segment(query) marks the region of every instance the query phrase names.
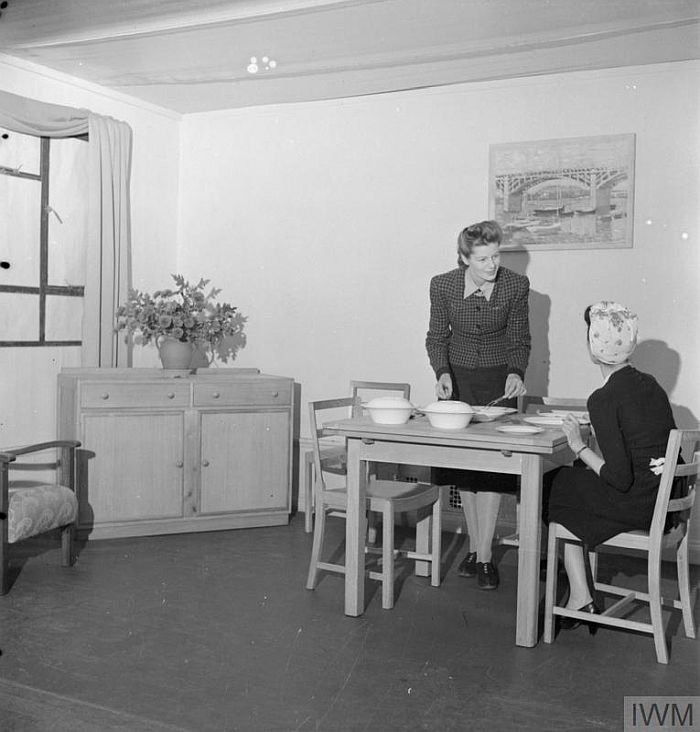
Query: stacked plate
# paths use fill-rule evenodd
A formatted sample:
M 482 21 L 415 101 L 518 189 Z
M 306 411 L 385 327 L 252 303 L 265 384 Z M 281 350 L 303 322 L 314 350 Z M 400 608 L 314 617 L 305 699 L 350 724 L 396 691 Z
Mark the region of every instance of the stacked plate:
M 508 414 L 515 413 L 517 410 L 513 408 L 494 406 L 473 406 L 472 408 L 474 412 L 473 421 L 480 422 L 492 421 Z
M 524 416 L 523 421 L 536 426 L 545 427 L 561 427 L 564 419 L 567 414 L 573 414 L 578 420 L 580 424 L 588 425 L 590 422 L 587 412 L 571 412 L 564 410 L 556 410 L 549 412 L 540 412 L 536 415 Z
M 501 432 L 505 433 L 521 435 L 535 434 L 543 432 L 543 428 L 531 425 L 515 424 L 507 424 L 496 427 L 496 429 Z

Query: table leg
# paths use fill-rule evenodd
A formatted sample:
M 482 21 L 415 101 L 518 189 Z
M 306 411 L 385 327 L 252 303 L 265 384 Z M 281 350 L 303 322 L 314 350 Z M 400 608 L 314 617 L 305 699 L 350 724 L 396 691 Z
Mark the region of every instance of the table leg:
M 516 625 L 516 645 L 528 647 L 537 645 L 538 635 L 539 579 L 541 528 L 542 475 L 543 471 L 542 459 L 539 455 L 522 454 L 522 460 L 518 565 L 518 579 Z
M 345 570 L 345 615 L 360 616 L 364 611 L 365 540 L 366 530 L 366 487 L 365 483 L 366 467 L 359 459 L 360 439 L 348 438 L 347 443 L 347 492 Z

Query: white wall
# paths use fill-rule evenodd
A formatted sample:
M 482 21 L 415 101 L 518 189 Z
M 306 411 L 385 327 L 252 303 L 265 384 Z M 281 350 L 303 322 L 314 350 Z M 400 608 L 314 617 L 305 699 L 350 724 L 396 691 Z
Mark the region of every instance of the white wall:
M 141 102 L 45 68 L 0 55 L 0 89 L 46 102 L 84 108 L 125 121 L 134 130 L 132 181 L 132 229 L 134 285 L 141 288 L 160 287 L 163 280 L 176 270 L 176 212 L 179 157 L 179 115 Z M 80 366 L 80 348 L 0 348 L 0 402 L 2 409 L 0 420 L 0 445 L 7 446 L 51 438 L 55 435 L 56 374 L 62 366 Z
M 653 372 L 670 393 L 680 427 L 697 426 L 700 408 L 698 201 L 700 185 L 698 87 L 700 64 L 692 62 L 454 86 L 363 98 L 193 115 L 184 118 L 63 75 L 0 55 L 0 88 L 49 102 L 85 107 L 126 121 L 134 128 L 133 211 L 134 285 L 151 290 L 168 284 L 170 272 L 209 277 L 248 318 L 248 344 L 234 364 L 295 377 L 302 386 L 302 402 L 345 393 L 350 378 L 410 381 L 416 404 L 432 400 L 434 380 L 424 350 L 430 276 L 454 266 L 456 235 L 464 225 L 487 216 L 488 153 L 491 143 L 633 132 L 637 135 L 634 249 L 622 250 L 535 252 L 528 256 L 507 254 L 503 263 L 526 272 L 531 277 L 535 347 L 527 380 L 532 389 L 555 395 L 585 395 L 598 385 L 598 374 L 587 361 L 581 315 L 585 305 L 602 297 L 616 298 L 640 312 L 642 343 L 636 355 L 639 366 Z M 55 422 L 55 371 L 77 363 L 77 349 L 0 349 L 0 446 L 51 436 Z M 136 351 L 136 365 L 157 365 L 152 348 Z
M 700 118 L 698 101 L 699 63 L 678 63 L 454 86 L 336 101 L 257 108 L 185 116 L 182 123 L 178 266 L 189 277 L 209 276 L 248 317 L 248 344 L 235 363 L 295 377 L 302 384 L 302 401 L 345 394 L 350 378 L 410 381 L 417 404 L 432 400 L 434 380 L 424 349 L 430 275 L 454 267 L 456 236 L 464 225 L 487 217 L 489 144 L 527 140 L 636 133 L 636 184 L 633 249 L 535 252 L 530 255 L 505 254 L 504 264 L 526 272 L 531 279 L 534 349 L 527 381 L 532 392 L 584 397 L 599 385 L 599 375 L 587 359 L 582 313 L 586 305 L 601 298 L 617 299 L 639 312 L 642 342 L 635 363 L 655 374 L 670 394 L 680 426 L 696 426 L 700 415 L 699 277 L 698 227 Z

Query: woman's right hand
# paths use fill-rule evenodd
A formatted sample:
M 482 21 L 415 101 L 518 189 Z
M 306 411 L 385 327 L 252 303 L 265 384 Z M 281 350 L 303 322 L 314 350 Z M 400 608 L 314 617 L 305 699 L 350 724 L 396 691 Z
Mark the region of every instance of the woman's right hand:
M 443 373 L 439 378 L 435 389 L 436 395 L 438 399 L 443 400 L 450 399 L 452 395 L 453 391 L 452 379 L 449 373 Z
M 562 429 L 565 434 L 569 446 L 575 453 L 586 446 L 586 443 L 582 437 L 579 420 L 572 414 L 570 413 L 565 415 L 562 422 Z

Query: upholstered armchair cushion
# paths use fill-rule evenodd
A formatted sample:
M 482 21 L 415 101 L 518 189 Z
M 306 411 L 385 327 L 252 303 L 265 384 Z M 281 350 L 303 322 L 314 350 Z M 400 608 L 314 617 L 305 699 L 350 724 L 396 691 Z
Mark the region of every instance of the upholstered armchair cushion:
M 8 542 L 13 543 L 44 532 L 73 523 L 77 519 L 78 505 L 75 493 L 65 486 L 28 481 L 12 481 L 9 486 L 8 537 Z

